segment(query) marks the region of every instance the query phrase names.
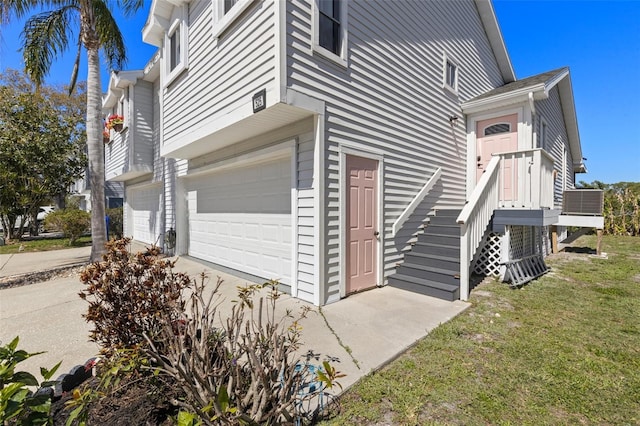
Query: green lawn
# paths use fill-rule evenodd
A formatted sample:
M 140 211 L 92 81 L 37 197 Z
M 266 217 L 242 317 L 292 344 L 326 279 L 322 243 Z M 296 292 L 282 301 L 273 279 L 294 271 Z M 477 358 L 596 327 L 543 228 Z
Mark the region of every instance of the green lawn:
M 640 237 L 605 237 L 602 250 L 608 253 L 608 260 L 583 253 L 561 253 L 548 259 L 551 272 L 519 290 L 511 290 L 506 284 L 495 282 L 481 285 L 471 293 L 471 307 L 457 318 L 440 327 L 383 370 L 366 377 L 342 397 L 342 415 L 324 424 L 341 425 L 371 425 L 375 424 L 412 425 L 438 424 L 479 425 L 495 424 L 514 425 L 602 424 L 631 425 L 640 424 Z M 595 236 L 583 236 L 572 246 L 596 248 Z
M 71 247 L 79 247 L 91 245 L 91 236 L 83 236 L 78 239 L 73 246 L 69 246 L 69 239 L 60 237 L 54 238 L 48 238 L 26 241 L 13 241 L 9 244 L 0 247 L 0 254 L 7 254 L 18 253 L 21 245 L 23 246 L 23 252 L 33 252 L 46 251 L 70 248 Z

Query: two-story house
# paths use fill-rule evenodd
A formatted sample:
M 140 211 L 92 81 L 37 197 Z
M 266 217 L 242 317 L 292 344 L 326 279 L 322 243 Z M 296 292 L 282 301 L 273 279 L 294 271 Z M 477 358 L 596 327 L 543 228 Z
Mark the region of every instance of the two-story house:
M 509 274 L 508 266 L 531 256 L 539 258 L 547 251 L 550 228 L 559 224 L 563 190 L 574 186 L 574 174 L 584 170 L 569 71 L 560 69 L 517 81 L 490 0 L 396 2 L 345 0 L 153 0 L 142 38 L 160 49 L 148 70 L 115 74 L 105 108 L 129 108 L 130 125 L 114 137 L 106 151 L 125 145 L 125 152 L 107 153 L 107 179 L 126 181 L 126 233 L 144 241 L 159 240 L 168 229 L 176 230 L 176 253 L 207 261 L 223 268 L 264 279 L 279 279 L 293 296 L 320 305 L 333 302 L 352 293 L 388 284 L 449 299 L 468 298 L 471 270 Z M 137 105 L 153 100 L 152 114 Z M 140 122 L 145 134 L 131 134 Z M 145 153 L 137 157 L 138 140 Z M 539 267 L 527 259 L 524 267 Z M 144 91 L 147 101 L 135 98 Z

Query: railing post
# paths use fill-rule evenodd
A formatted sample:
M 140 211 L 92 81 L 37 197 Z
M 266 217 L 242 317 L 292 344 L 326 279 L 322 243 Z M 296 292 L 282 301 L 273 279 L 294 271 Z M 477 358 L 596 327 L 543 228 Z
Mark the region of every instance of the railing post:
M 467 224 L 465 223 L 460 226 L 460 300 L 464 301 L 468 301 L 469 291 L 469 245 L 467 235 Z

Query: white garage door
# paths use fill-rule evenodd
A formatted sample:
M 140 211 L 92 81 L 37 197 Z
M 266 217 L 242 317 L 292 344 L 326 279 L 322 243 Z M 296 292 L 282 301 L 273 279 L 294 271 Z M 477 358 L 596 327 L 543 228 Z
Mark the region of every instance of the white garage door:
M 191 179 L 186 182 L 189 217 L 189 254 L 195 257 L 267 279 L 278 279 L 285 284 L 290 284 L 291 268 L 291 158 L 281 158 L 276 160 L 232 168 Z
M 135 240 L 149 244 L 159 243 L 158 238 L 161 228 L 161 184 L 138 187 L 127 188 L 127 192 L 128 220 L 127 232 Z

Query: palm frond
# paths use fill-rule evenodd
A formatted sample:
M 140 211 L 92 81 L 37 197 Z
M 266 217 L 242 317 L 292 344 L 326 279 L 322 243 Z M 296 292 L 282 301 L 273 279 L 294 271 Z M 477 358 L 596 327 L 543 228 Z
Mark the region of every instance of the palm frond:
M 126 49 L 123 36 L 110 10 L 105 2 L 101 1 L 93 1 L 92 4 L 96 26 L 95 30 L 99 38 L 99 43 L 108 66 L 112 70 L 118 70 L 123 69 L 126 61 Z
M 118 7 L 123 11 L 124 16 L 128 17 L 132 16 L 139 10 L 144 6 L 144 0 L 118 0 L 117 3 Z
M 73 20 L 76 9 L 72 6 L 66 6 L 53 11 L 40 13 L 28 19 L 22 32 L 23 44 L 23 54 L 26 70 L 30 77 L 37 85 L 41 84 L 44 78 L 48 73 L 53 59 L 60 55 L 68 46 L 69 41 L 68 37 L 70 26 Z
M 0 24 L 6 24 L 10 22 L 14 16 L 18 19 L 22 19 L 29 13 L 35 10 L 46 9 L 50 8 L 54 9 L 75 4 L 76 0 L 0 0 Z

